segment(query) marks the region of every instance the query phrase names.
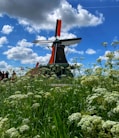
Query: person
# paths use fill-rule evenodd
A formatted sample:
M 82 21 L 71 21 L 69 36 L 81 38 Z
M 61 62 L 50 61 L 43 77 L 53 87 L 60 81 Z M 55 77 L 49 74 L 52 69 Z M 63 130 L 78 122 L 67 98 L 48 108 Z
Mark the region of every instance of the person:
M 13 71 L 11 79 L 14 80 L 16 79 L 16 73 L 13 69 Z
M 3 77 L 1 70 L 0 72 L 0 80 L 2 80 L 2 75 Z
M 5 78 L 9 78 L 9 73 L 10 72 L 6 71 L 5 76 Z
M 5 74 L 3 70 L 2 75 L 2 79 L 4 79 Z

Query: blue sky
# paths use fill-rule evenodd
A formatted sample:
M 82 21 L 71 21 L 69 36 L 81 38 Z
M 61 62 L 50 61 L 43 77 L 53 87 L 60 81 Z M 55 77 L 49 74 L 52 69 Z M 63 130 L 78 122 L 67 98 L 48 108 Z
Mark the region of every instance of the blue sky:
M 75 58 L 78 63 L 82 63 L 87 66 L 97 62 L 96 61 L 99 57 L 103 60 L 105 59 L 105 55 L 107 51 L 113 50 L 111 43 L 119 40 L 119 29 L 118 31 L 119 20 L 118 16 L 119 10 L 119 0 L 50 0 L 52 1 L 46 0 L 19 0 L 21 1 L 15 0 L 6 0 L 2 1 L 0 1 L 0 53 L 1 51 L 0 58 L 0 70 L 7 70 L 11 68 L 17 69 L 21 67 L 34 67 L 37 61 L 41 64 L 47 64 L 50 58 L 51 50 L 47 46 L 42 44 L 38 45 L 33 44 L 32 41 L 36 39 L 43 40 L 54 40 L 54 37 L 56 22 L 57 19 L 62 19 L 62 24 L 61 35 L 60 39 L 67 38 L 74 38 L 81 37 L 82 41 L 79 44 L 67 47 L 65 48 L 67 60 L 70 64 L 74 63 Z M 108 48 L 106 49 L 102 46 L 102 42 L 108 42 Z M 83 61 L 79 60 L 83 57 Z

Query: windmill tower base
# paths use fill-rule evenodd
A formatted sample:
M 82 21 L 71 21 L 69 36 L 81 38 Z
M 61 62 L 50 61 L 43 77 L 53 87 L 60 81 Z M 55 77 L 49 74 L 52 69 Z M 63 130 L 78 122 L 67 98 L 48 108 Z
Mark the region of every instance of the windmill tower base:
M 37 74 L 51 77 L 53 76 L 57 76 L 58 78 L 62 78 L 64 76 L 69 77 L 73 77 L 73 75 L 71 71 L 72 67 L 71 67 L 67 64 L 60 64 L 60 65 L 55 63 L 53 66 L 53 64 L 51 65 L 43 66 L 39 66 L 39 73 Z

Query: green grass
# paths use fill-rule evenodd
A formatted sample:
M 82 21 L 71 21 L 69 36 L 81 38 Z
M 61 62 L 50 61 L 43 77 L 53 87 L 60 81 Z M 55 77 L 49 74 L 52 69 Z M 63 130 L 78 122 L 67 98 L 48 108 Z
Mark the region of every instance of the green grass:
M 28 76 L 18 77 L 14 82 L 8 81 L 0 81 L 0 98 L 1 96 L 0 105 L 0 137 L 3 138 L 87 138 L 110 138 L 119 136 L 119 102 L 119 74 L 118 70 L 114 68 L 110 68 L 105 72 L 106 68 L 97 69 L 93 71 L 86 70 L 86 73 L 76 78 L 72 78 L 64 77 L 60 79 L 53 77 L 47 78 L 43 76 L 37 76 L 32 77 Z M 76 115 L 80 113 L 80 118 Z M 56 84 L 55 86 L 51 84 Z

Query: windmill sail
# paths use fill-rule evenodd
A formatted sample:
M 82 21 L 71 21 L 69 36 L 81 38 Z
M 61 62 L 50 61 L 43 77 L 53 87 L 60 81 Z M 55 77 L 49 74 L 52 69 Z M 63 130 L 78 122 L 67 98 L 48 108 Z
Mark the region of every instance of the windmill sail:
M 64 49 L 66 45 L 67 46 L 72 45 L 80 42 L 82 38 L 78 38 L 66 39 L 58 39 L 60 36 L 61 32 L 61 28 L 62 22 L 61 20 L 57 20 L 55 34 L 55 39 L 54 41 L 50 40 L 36 40 L 32 42 L 36 44 L 38 43 L 41 44 L 53 43 L 52 46 L 52 50 L 50 59 L 47 66 L 48 70 L 50 70 L 50 72 L 46 72 L 45 70 L 44 74 L 49 74 L 47 75 L 51 74 L 52 76 L 52 70 L 54 71 L 55 68 L 56 74 L 59 77 L 61 77 L 62 74 L 64 74 L 68 76 L 73 77 L 73 75 L 71 71 L 71 69 L 75 69 L 73 67 L 69 68 L 67 68 L 69 65 L 66 58 Z M 58 66 L 55 66 L 55 63 L 57 65 L 58 63 Z M 54 66 L 52 66 L 53 64 Z
M 62 24 L 61 20 L 57 20 L 56 26 L 55 37 L 60 36 L 61 28 L 61 22 Z
M 68 39 L 60 40 L 61 45 L 63 45 L 67 46 L 72 45 L 78 43 L 79 43 L 82 38 L 76 38 L 72 39 Z
M 49 62 L 49 64 L 54 64 L 55 62 L 55 48 L 57 47 L 52 46 L 52 51 L 51 56 Z
M 65 54 L 64 50 L 65 46 L 67 46 L 75 44 L 80 42 L 82 38 L 77 38 L 67 39 L 63 39 L 59 40 L 57 37 L 59 36 L 60 38 L 61 30 L 62 20 L 60 20 L 58 19 L 56 24 L 55 37 L 56 39 L 54 41 L 50 40 L 36 40 L 32 42 L 34 43 L 38 43 L 42 44 L 53 43 L 52 48 L 51 56 L 49 61 L 48 64 L 56 64 L 54 63 L 63 64 L 68 64 Z

